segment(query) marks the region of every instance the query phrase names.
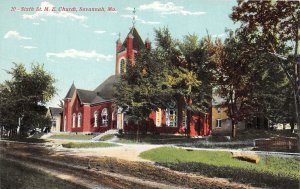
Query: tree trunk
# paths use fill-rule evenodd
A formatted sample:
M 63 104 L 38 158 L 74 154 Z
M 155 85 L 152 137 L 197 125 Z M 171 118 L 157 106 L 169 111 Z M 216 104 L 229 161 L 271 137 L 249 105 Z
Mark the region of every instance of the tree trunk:
M 138 144 L 139 141 L 139 131 L 140 123 L 138 123 L 137 127 L 136 140 Z
M 295 52 L 296 61 L 295 68 L 296 81 L 295 85 L 294 98 L 296 110 L 295 112 L 296 116 L 297 126 L 298 133 L 298 137 L 300 137 L 300 115 L 299 111 L 300 103 L 300 56 L 300 35 L 300 13 L 298 13 L 297 31 L 296 39 Z M 299 147 L 300 149 L 300 145 L 298 145 Z
M 236 136 L 236 121 L 235 123 L 234 119 L 232 119 L 232 138 L 235 138 Z
M 289 122 L 291 129 L 291 133 L 294 133 L 294 129 L 295 125 L 294 121 L 290 121 L 290 124 Z
M 190 138 L 190 127 L 191 117 L 191 113 L 190 108 L 187 108 L 187 121 L 186 122 L 187 126 L 186 130 L 187 128 L 187 137 Z M 191 101 L 190 95 L 187 99 L 187 103 L 188 107 L 192 104 L 192 99 Z

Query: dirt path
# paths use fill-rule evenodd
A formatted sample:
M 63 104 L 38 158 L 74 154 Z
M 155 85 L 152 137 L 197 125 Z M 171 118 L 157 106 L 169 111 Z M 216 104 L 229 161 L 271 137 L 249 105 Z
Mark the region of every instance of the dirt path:
M 118 144 L 119 146 L 103 148 L 89 148 L 71 149 L 67 149 L 60 146 L 61 145 L 57 146 L 49 147 L 54 150 L 59 154 L 64 154 L 75 155 L 81 157 L 111 157 L 129 161 L 131 161 L 149 162 L 150 161 L 140 158 L 139 155 L 140 153 L 154 148 L 160 147 L 163 145 L 157 145 L 137 144 Z
M 178 172 L 169 169 L 156 166 L 148 162 L 138 162 L 100 156 L 95 157 L 89 156 L 85 156 L 83 157 L 73 152 L 67 153 L 47 149 L 42 145 L 26 144 L 10 143 L 1 145 L 1 154 L 6 158 L 15 158 L 15 159 L 31 163 L 35 165 L 62 172 L 65 174 L 82 178 L 88 180 L 84 182 L 94 181 L 97 182 L 101 181 L 101 184 L 113 188 L 120 188 L 124 189 L 131 188 L 167 188 L 194 188 L 204 189 L 226 188 L 224 189 L 250 188 L 249 186 L 227 181 L 229 180 L 218 178 L 210 178 L 203 176 Z M 142 151 L 145 148 L 141 148 Z
M 89 180 L 84 179 L 75 175 L 70 174 L 62 172 L 63 171 L 57 171 L 57 170 L 41 166 L 28 162 L 21 161 L 13 158 L 9 158 L 11 159 L 2 159 L 6 161 L 15 163 L 28 168 L 38 170 L 60 179 L 65 180 L 71 183 L 73 183 L 77 185 L 82 186 L 85 188 L 102 189 L 111 189 L 111 188 L 103 186 L 98 182 L 96 182 Z M 43 188 L 43 186 L 39 186 L 42 188 Z M 0 160 L 1 162 L 1 157 Z

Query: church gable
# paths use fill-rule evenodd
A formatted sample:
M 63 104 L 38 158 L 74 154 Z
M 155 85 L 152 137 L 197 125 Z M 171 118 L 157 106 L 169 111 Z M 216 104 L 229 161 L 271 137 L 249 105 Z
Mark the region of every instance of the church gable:
M 103 82 L 94 90 L 98 95 L 107 100 L 111 100 L 113 97 L 113 87 L 114 83 L 118 82 L 117 81 L 117 77 L 114 75 L 112 75 L 109 77 Z
M 68 92 L 67 93 L 65 98 L 67 99 L 68 98 L 72 98 L 74 93 L 76 89 L 75 85 L 73 84 L 75 83 L 73 83 L 70 88 Z
M 81 89 L 78 89 L 77 92 L 77 94 L 81 103 L 84 104 L 97 104 L 102 103 L 108 101 L 106 100 L 101 97 L 94 91 L 85 90 Z
M 141 49 L 145 48 L 145 45 L 143 41 L 135 27 L 133 27 L 128 34 L 125 40 L 122 45 L 121 49 L 117 52 L 119 53 L 125 50 L 127 46 L 127 43 L 128 37 L 131 33 L 133 36 L 133 49 L 137 51 L 141 50 Z

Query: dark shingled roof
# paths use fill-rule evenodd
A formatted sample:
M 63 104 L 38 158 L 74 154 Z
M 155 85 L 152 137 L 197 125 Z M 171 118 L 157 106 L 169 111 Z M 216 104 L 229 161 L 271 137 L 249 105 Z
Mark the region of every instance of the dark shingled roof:
M 124 51 L 127 46 L 127 42 L 128 36 L 131 32 L 134 38 L 133 39 L 133 49 L 138 51 L 146 47 L 145 46 L 145 45 L 138 32 L 135 27 L 133 27 L 128 34 L 125 40 L 122 45 L 121 49 L 118 51 L 120 52 Z
M 105 102 L 108 100 L 104 99 L 98 95 L 97 94 L 95 91 L 84 90 L 82 89 L 77 89 L 77 93 L 81 102 L 81 103 L 92 104 L 96 104 L 100 103 Z
M 113 87 L 114 83 L 118 82 L 117 81 L 117 77 L 114 75 L 112 75 L 109 77 L 94 90 L 95 92 L 103 98 L 107 100 L 111 100 L 113 97 Z
M 63 113 L 63 108 L 53 107 L 49 107 L 51 115 L 54 116 L 61 116 L 59 115 Z
M 68 92 L 65 98 L 72 98 L 73 95 L 76 89 L 75 85 L 73 84 L 75 83 L 73 83 Z

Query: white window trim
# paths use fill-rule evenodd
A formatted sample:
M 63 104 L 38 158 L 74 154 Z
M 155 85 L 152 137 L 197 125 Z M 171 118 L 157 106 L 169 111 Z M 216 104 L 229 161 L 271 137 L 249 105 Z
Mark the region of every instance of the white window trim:
M 156 111 L 156 122 L 155 123 L 156 127 L 161 127 L 162 123 L 162 111 L 159 107 L 158 111 Z M 159 113 L 159 117 L 158 119 L 158 115 Z
M 220 119 L 216 119 L 216 128 L 221 128 L 222 126 L 222 120 Z
M 167 127 L 177 127 L 177 121 L 178 115 L 177 117 L 177 112 L 176 108 L 167 108 L 166 111 L 166 123 Z M 175 124 L 171 125 L 170 123 L 171 123 L 169 119 L 170 113 L 170 111 L 174 111 L 175 117 L 173 123 Z
M 75 128 L 76 126 L 76 113 L 73 113 L 72 120 L 72 128 Z
M 66 122 L 67 118 L 66 120 L 66 114 L 64 117 L 64 131 L 66 131 Z
M 98 113 L 99 115 L 98 111 L 95 111 L 94 114 L 94 126 L 95 128 L 98 127 Z
M 123 126 L 124 113 L 122 113 L 122 108 L 120 107 L 118 107 L 117 114 L 117 128 L 119 129 L 123 129 L 123 128 L 124 124 Z
M 80 113 L 78 113 L 77 120 L 77 127 L 80 128 L 81 126 L 82 118 L 82 114 Z
M 108 109 L 109 108 L 103 108 L 101 114 L 101 127 L 107 127 L 109 124 Z M 106 116 L 106 122 L 104 122 L 103 116 Z

